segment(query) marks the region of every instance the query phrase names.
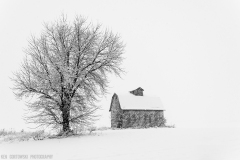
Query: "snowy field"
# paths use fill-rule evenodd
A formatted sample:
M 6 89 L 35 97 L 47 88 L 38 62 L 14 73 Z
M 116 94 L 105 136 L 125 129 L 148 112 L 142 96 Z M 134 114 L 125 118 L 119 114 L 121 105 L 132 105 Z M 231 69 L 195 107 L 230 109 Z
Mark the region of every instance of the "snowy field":
M 201 129 L 157 128 L 159 129 L 153 128 L 151 129 L 135 129 L 115 130 L 97 131 L 93 134 L 76 137 L 71 137 L 63 139 L 49 139 L 40 141 L 10 142 L 5 142 L 0 144 L 0 155 L 7 155 L 9 160 L 11 155 L 28 155 L 27 159 L 31 159 L 30 155 L 52 155 L 54 160 L 240 160 L 240 129 Z

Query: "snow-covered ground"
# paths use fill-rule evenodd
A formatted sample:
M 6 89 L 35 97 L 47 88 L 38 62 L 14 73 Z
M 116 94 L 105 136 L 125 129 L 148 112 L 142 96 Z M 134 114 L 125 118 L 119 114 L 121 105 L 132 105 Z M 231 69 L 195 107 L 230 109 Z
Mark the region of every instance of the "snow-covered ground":
M 30 155 L 52 155 L 54 160 L 240 160 L 240 129 L 195 129 L 163 128 L 152 128 L 150 129 L 135 129 L 115 130 L 97 131 L 93 134 L 76 137 L 71 137 L 63 139 L 49 139 L 41 141 L 31 141 L 7 143 L 5 142 L 0 144 L 0 155 L 7 155 L 9 160 L 11 155 L 23 155 L 28 155 L 28 159 L 34 158 Z

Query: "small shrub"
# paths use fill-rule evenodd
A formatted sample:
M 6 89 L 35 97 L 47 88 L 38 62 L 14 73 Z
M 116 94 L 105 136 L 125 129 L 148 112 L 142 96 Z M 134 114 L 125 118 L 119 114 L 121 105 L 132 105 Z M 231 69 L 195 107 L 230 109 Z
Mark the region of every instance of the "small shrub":
M 106 127 L 100 127 L 96 129 L 99 130 L 101 131 L 110 129 L 112 128 L 108 127 L 104 126 Z
M 24 135 L 22 136 L 21 136 L 17 139 L 20 141 L 28 141 L 31 137 L 28 135 Z
M 47 136 L 47 135 L 43 130 L 39 131 L 31 132 L 27 132 L 23 130 L 19 131 L 21 132 L 16 132 L 12 130 L 10 131 L 5 131 L 4 129 L 0 131 L 0 135 L 4 136 L 4 138 L 2 140 L 6 142 L 9 141 L 27 141 L 31 139 L 38 140 L 42 140 L 46 138 Z
M 12 128 L 10 131 L 8 131 L 4 129 L 3 129 L 1 130 L 0 131 L 0 136 L 12 135 L 16 133 Z
M 171 128 L 175 128 L 175 125 L 167 125 L 164 127 Z
M 1 130 L 0 131 L 0 136 L 4 136 L 8 133 L 3 129 Z
M 96 131 L 96 127 L 92 126 L 88 128 L 89 134 L 90 134 L 94 131 Z
M 71 130 L 69 131 L 60 131 L 57 135 L 57 137 L 68 137 L 76 134 L 73 132 L 75 131 Z
M 7 136 L 5 137 L 4 137 L 3 141 L 8 142 L 8 141 L 12 141 L 16 138 L 12 136 Z
M 44 133 L 45 135 L 44 130 L 40 130 L 40 131 L 33 132 L 30 136 L 31 137 L 35 140 L 43 140 L 45 137 Z

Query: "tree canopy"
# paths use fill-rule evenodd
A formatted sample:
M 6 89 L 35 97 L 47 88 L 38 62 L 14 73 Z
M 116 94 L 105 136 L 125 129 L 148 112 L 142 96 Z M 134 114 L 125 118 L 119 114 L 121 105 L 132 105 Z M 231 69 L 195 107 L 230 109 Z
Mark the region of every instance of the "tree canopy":
M 27 122 L 37 124 L 40 126 L 50 126 L 54 128 L 62 128 L 62 132 L 69 132 L 74 125 L 88 125 L 93 120 L 94 112 L 99 108 L 95 103 L 99 96 L 107 94 L 108 82 L 108 75 L 113 73 L 119 76 L 123 71 L 120 66 L 123 60 L 124 45 L 119 36 L 106 29 L 102 29 L 101 24 L 94 25 L 88 22 L 86 18 L 76 17 L 71 23 L 63 15 L 59 20 L 44 25 L 44 29 L 39 37 L 32 37 L 29 41 L 29 45 L 25 51 L 26 57 L 23 62 L 19 71 L 15 72 L 13 77 L 14 85 L 13 91 L 18 98 L 31 96 L 35 96 L 34 102 L 29 103 L 28 107 L 31 112 L 26 118 Z

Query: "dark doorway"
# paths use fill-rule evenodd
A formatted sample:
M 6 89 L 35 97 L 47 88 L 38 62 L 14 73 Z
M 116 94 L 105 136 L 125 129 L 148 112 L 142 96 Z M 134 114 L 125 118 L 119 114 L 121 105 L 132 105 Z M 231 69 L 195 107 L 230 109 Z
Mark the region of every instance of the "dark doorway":
M 117 128 L 122 128 L 122 125 L 123 121 L 122 120 L 123 116 L 119 114 L 117 124 Z

